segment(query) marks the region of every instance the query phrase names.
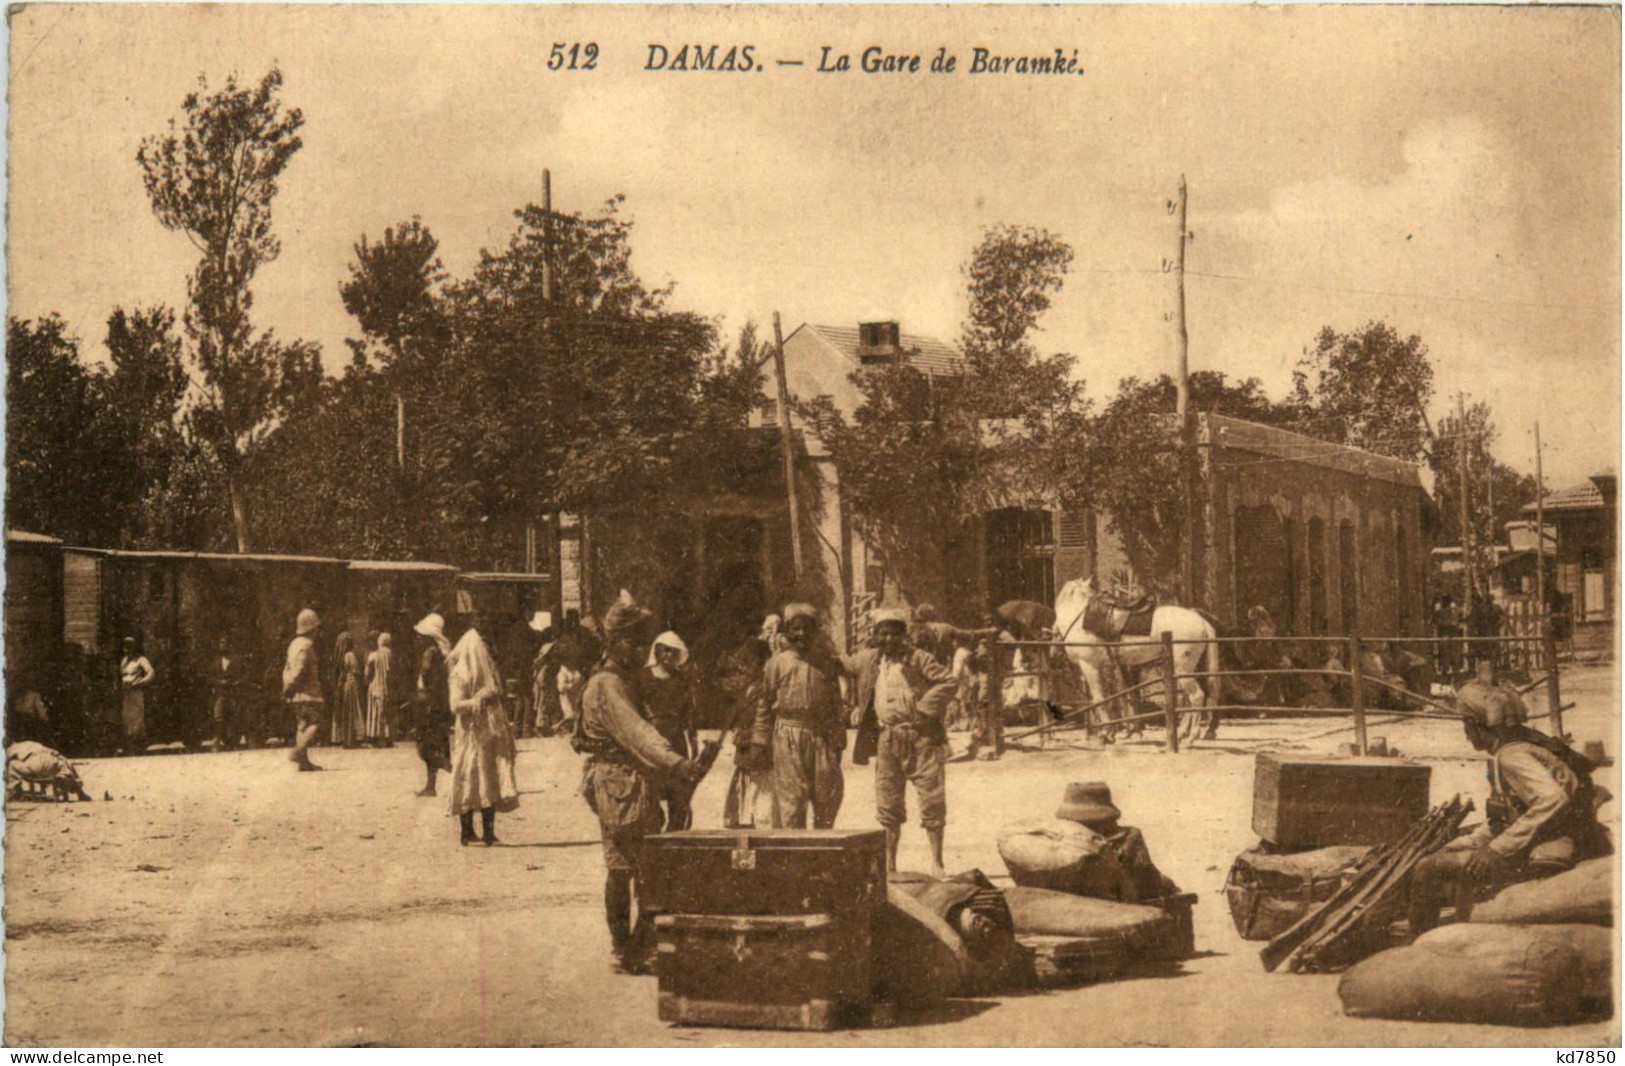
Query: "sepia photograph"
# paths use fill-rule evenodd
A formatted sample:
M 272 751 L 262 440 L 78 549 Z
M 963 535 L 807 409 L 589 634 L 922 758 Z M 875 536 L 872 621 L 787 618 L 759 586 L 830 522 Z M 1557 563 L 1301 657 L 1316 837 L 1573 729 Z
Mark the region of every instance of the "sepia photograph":
M 16 3 L 7 10 L 3 1042 L 8 1049 L 130 1049 L 139 1065 L 184 1048 L 1175 1048 L 1517 1048 L 1610 1063 L 1619 1045 L 1621 25 L 1618 6 Z

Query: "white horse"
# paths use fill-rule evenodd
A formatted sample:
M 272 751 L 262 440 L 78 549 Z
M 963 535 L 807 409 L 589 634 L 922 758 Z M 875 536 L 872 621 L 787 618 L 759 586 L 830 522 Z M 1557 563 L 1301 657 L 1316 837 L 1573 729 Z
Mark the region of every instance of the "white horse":
M 1170 632 L 1174 638 L 1173 654 L 1175 674 L 1195 675 L 1205 656 L 1209 687 L 1206 693 L 1192 676 L 1181 677 L 1176 683 L 1189 707 L 1206 707 L 1209 693 L 1217 694 L 1215 673 L 1219 668 L 1219 649 L 1214 628 L 1198 611 L 1175 605 L 1160 605 L 1153 611 L 1150 635 L 1137 644 L 1134 638 L 1116 651 L 1115 662 L 1119 667 L 1138 667 L 1161 659 L 1161 633 Z M 1113 651 L 1104 645 L 1106 639 L 1084 627 L 1085 610 L 1098 595 L 1092 577 L 1067 581 L 1057 594 L 1055 631 L 1067 646 L 1065 650 L 1087 685 L 1090 700 L 1098 702 L 1110 696 L 1101 678 L 1113 664 Z M 1212 740 L 1217 728 L 1217 715 L 1209 715 L 1204 735 Z

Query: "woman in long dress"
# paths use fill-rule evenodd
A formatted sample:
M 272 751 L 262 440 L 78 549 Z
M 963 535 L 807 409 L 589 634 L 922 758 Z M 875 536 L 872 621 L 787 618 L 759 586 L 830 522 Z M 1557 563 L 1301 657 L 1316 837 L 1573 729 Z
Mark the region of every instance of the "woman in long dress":
M 451 771 L 452 777 L 448 813 L 459 818 L 463 846 L 476 840 L 471 819 L 475 810 L 481 814 L 484 844 L 495 845 L 494 825 L 496 812 L 517 810 L 519 799 L 514 767 L 515 743 L 502 698 L 503 684 L 498 667 L 481 632 L 486 620 L 480 617 L 457 643 L 448 659 L 450 705 L 455 721 L 452 738 Z
M 367 662 L 367 700 L 366 735 L 368 740 L 377 745 L 390 746 L 392 742 L 388 711 L 392 663 L 391 635 L 387 633 L 378 633 L 375 640 L 376 649 L 369 654 Z
M 358 744 L 365 731 L 365 718 L 361 664 L 353 649 L 353 636 L 346 630 L 337 637 L 336 657 L 340 673 L 338 702 L 334 712 L 332 735 L 334 744 L 352 748 Z

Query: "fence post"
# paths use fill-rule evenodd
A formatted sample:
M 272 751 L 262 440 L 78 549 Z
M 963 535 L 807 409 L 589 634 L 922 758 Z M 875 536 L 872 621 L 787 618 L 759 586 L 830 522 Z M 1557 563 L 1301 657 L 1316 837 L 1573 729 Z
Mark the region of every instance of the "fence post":
M 1363 648 L 1360 636 L 1356 633 L 1348 637 L 1348 649 L 1350 661 L 1349 669 L 1351 680 L 1351 703 L 1355 732 L 1356 751 L 1359 756 L 1366 756 L 1368 752 L 1368 743 L 1364 701 L 1362 659 Z
M 990 746 L 997 753 L 1002 754 L 1003 735 L 1003 725 L 1005 718 L 1004 696 L 1005 682 L 1004 644 L 996 639 L 989 644 L 987 684 L 990 690 L 982 695 L 989 710 L 976 709 L 982 714 L 981 720 L 973 723 L 973 737 Z M 1015 649 L 1010 649 L 1012 657 Z
M 1555 636 L 1555 629 L 1550 619 L 1543 617 L 1541 621 L 1541 631 L 1547 676 L 1546 685 L 1549 712 L 1553 736 L 1561 738 L 1564 734 L 1562 718 L 1562 698 L 1560 689 L 1557 646 Z
M 1175 666 L 1173 650 L 1173 635 L 1171 631 L 1165 631 L 1161 633 L 1162 651 L 1160 663 L 1164 688 L 1164 696 L 1167 749 L 1173 753 L 1179 753 L 1179 727 L 1178 690 L 1175 679 Z

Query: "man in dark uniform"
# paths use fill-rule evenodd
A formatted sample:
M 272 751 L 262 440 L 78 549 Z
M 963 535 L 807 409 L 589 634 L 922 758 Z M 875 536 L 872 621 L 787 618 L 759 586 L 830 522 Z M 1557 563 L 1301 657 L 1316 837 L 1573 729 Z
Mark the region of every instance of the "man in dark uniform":
M 631 920 L 632 887 L 637 877 L 644 837 L 660 830 L 660 779 L 676 779 L 691 787 L 703 777 L 716 750 L 713 744 L 695 761 L 676 752 L 649 719 L 639 689 L 639 675 L 652 635 L 652 616 L 625 594 L 604 616 L 605 649 L 603 662 L 587 683 L 572 744 L 587 757 L 584 780 L 586 798 L 600 822 L 606 869 L 605 909 L 616 970 L 627 973 L 646 972 L 652 925 L 641 911 L 635 929 Z
M 1561 741 L 1524 726 L 1528 711 L 1514 688 L 1497 683 L 1493 658 L 1480 659 L 1475 678 L 1462 687 L 1457 698 L 1467 739 L 1475 749 L 1491 753 L 1488 775 L 1492 793 L 1485 806 L 1486 823 L 1421 861 L 1412 875 L 1409 904 L 1410 932 L 1416 936 L 1436 926 L 1443 904 L 1454 903 L 1458 921 L 1467 919 L 1476 898 L 1507 883 L 1537 879 L 1567 870 L 1580 861 L 1611 854 L 1612 848 L 1595 815 L 1596 807 L 1609 796 L 1590 782 L 1594 764 Z

